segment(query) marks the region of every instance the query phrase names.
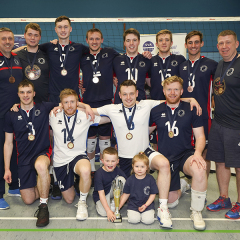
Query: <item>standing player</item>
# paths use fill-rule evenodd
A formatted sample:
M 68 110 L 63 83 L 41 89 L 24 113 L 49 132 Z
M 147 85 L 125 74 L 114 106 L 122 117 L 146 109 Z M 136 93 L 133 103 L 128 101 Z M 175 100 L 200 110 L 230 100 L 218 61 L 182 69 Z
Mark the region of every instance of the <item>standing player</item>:
M 180 98 L 183 92 L 183 80 L 179 77 L 173 76 L 163 81 L 163 90 L 166 98 L 166 102 L 159 105 L 152 109 L 151 114 L 151 122 L 156 124 L 158 131 L 158 150 L 170 161 L 171 177 L 171 181 L 170 190 L 168 198 L 168 202 L 174 207 L 178 204 L 180 195 L 181 197 L 179 170 L 192 177 L 191 202 L 191 208 L 192 212 L 191 217 L 194 223 L 194 228 L 198 230 L 205 230 L 205 224 L 202 218 L 201 211 L 203 210 L 206 196 L 207 186 L 206 163 L 202 156 L 202 152 L 205 146 L 205 139 L 202 121 L 202 117 L 197 116 L 195 108 L 192 112 L 188 103 L 180 101 Z M 196 141 L 195 150 L 191 144 L 192 140 L 192 130 Z
M 87 31 L 86 36 L 86 41 L 89 46 L 90 53 L 83 56 L 80 63 L 83 75 L 83 84 L 84 92 L 82 96 L 84 102 L 95 108 L 103 106 L 107 104 L 111 104 L 113 96 L 113 59 L 119 54 L 111 48 L 101 48 L 101 44 L 103 43 L 103 37 L 102 32 L 98 29 L 94 28 Z M 95 149 L 97 142 L 97 134 L 99 137 L 100 159 L 102 159 L 102 153 L 105 148 L 110 147 L 111 123 L 110 123 L 99 126 L 94 126 L 90 127 L 88 135 L 87 149 L 87 153 L 90 160 L 92 172 L 94 173 L 96 171 L 95 166 Z
M 23 75 L 34 84 L 36 94 L 34 98 L 34 103 L 39 103 L 43 101 L 48 101 L 49 81 L 49 67 L 48 58 L 46 54 L 37 47 L 41 38 L 41 30 L 40 26 L 36 23 L 30 23 L 26 25 L 25 30 L 24 36 L 27 44 L 27 47 L 17 52 L 16 52 L 21 62 L 23 70 Z
M 48 206 L 47 206 L 50 183 L 49 167 L 51 151 L 49 137 L 49 111 L 57 104 L 53 103 L 40 103 L 34 104 L 33 99 L 35 94 L 33 83 L 27 80 L 23 80 L 18 87 L 18 95 L 20 99 L 20 107 L 18 112 L 7 112 L 5 119 L 5 124 L 4 128 L 5 134 L 4 155 L 5 167 L 5 173 L 4 178 L 7 183 L 11 183 L 13 175 L 10 170 L 10 163 L 13 147 L 13 138 L 15 134 L 18 151 L 18 178 L 21 195 L 25 204 L 31 204 L 40 197 L 40 205 L 38 206 L 36 227 L 43 227 L 49 224 L 49 217 Z M 38 176 L 36 182 L 36 171 Z
M 149 70 L 150 66 L 150 60 L 143 55 L 138 53 L 138 47 L 140 43 L 140 35 L 138 31 L 134 28 L 130 28 L 124 32 L 123 37 L 124 45 L 126 48 L 126 54 L 120 55 L 114 59 L 113 64 L 115 73 L 118 80 L 118 85 L 115 94 L 114 103 L 121 103 L 121 100 L 119 96 L 119 90 L 121 83 L 127 79 L 132 80 L 136 83 L 139 92 L 137 100 L 139 101 L 146 98 L 144 89 L 145 83 L 146 75 Z
M 54 148 L 53 165 L 60 190 L 61 189 L 63 197 L 67 203 L 72 203 L 75 197 L 74 186 L 74 174 L 80 175 L 80 182 L 79 186 L 80 192 L 80 198 L 78 204 L 78 208 L 76 216 L 77 220 L 84 220 L 88 218 L 86 200 L 91 184 L 91 165 L 85 153 L 86 151 L 86 142 L 89 126 L 93 124 L 97 125 L 111 121 L 107 118 L 102 118 L 96 117 L 92 124 L 91 119 L 87 119 L 85 113 L 77 110 L 78 95 L 73 89 L 64 89 L 60 94 L 61 103 L 64 111 L 59 113 L 55 116 L 50 116 L 50 124 L 53 130 L 54 142 Z M 81 106 L 86 104 L 80 103 Z
M 185 48 L 187 48 L 190 59 L 181 64 L 179 69 L 180 73 L 180 77 L 184 80 L 183 89 L 183 93 L 182 97 L 192 97 L 196 99 L 199 103 L 203 111 L 203 122 L 204 130 L 206 138 L 206 147 L 208 143 L 208 135 L 211 125 L 211 104 L 212 86 L 212 82 L 217 66 L 217 62 L 208 58 L 201 56 L 201 48 L 204 44 L 203 39 L 203 34 L 199 31 L 193 31 L 188 33 L 185 39 Z M 206 154 L 207 150 L 205 149 L 203 153 L 203 158 L 206 159 Z M 210 162 L 208 162 L 208 173 L 210 170 Z
M 14 103 L 19 102 L 19 99 L 17 95 L 18 90 L 17 89 L 18 85 L 23 78 L 22 73 L 22 69 L 19 58 L 15 54 L 11 52 L 14 46 L 14 35 L 12 31 L 8 28 L 0 28 L 0 94 L 1 98 L 0 103 L 0 209 L 8 209 L 9 205 L 8 204 L 3 197 L 5 190 L 5 182 L 3 178 L 4 174 L 4 164 L 3 147 L 5 139 L 5 134 L 3 130 L 4 122 L 4 117 L 7 111 L 11 108 Z M 17 154 L 16 147 L 14 147 L 11 164 L 11 169 L 13 172 L 13 178 L 11 183 L 9 186 L 9 194 L 14 196 L 18 195 L 19 197 L 20 195 L 18 188 L 17 171 Z
M 179 68 L 180 64 L 186 60 L 182 55 L 171 54 L 170 49 L 173 43 L 172 36 L 172 32 L 166 29 L 158 32 L 156 36 L 156 45 L 159 50 L 159 51 L 158 55 L 154 56 L 151 60 L 150 78 L 150 82 L 149 86 L 151 86 L 150 95 L 151 95 L 151 99 L 158 100 L 165 100 L 165 97 L 163 93 L 163 88 L 161 83 L 167 78 L 175 75 L 179 76 Z
M 207 160 L 212 160 L 216 162 L 216 173 L 220 196 L 215 202 L 207 206 L 207 209 L 211 211 L 219 211 L 219 210 L 231 208 L 232 206 L 228 193 L 229 182 L 231 176 L 230 167 L 234 167 L 236 171 L 236 179 L 238 198 L 236 203 L 231 210 L 229 210 L 224 216 L 231 219 L 240 219 L 240 162 L 239 158 L 240 152 L 240 141 L 239 137 L 240 133 L 240 96 L 239 92 L 240 86 L 240 55 L 236 52 L 239 45 L 236 33 L 230 30 L 225 30 L 218 35 L 218 42 L 217 47 L 223 59 L 219 63 L 215 75 L 213 84 L 214 94 L 215 108 L 213 124 L 212 125 L 209 136 L 209 146 L 207 156 Z

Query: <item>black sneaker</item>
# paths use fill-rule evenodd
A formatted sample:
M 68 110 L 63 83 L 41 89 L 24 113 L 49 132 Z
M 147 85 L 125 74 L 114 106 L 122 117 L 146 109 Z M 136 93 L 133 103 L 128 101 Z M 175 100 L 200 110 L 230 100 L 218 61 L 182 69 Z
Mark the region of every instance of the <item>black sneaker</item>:
M 56 185 L 54 184 L 52 189 L 52 193 L 51 198 L 54 200 L 61 200 L 62 199 L 62 195 L 58 185 Z
M 34 217 L 38 217 L 37 218 L 36 226 L 39 227 L 44 227 L 48 225 L 49 223 L 49 213 L 47 204 L 43 203 L 45 204 L 41 204 L 38 206 L 38 210 L 35 212 Z

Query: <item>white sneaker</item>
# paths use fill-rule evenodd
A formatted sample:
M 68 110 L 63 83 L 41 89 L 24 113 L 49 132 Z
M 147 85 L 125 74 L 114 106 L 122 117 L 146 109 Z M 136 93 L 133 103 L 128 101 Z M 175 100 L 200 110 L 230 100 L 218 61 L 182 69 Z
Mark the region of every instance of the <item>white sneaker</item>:
M 181 192 L 184 193 L 189 190 L 190 190 L 191 187 L 190 184 L 188 184 L 186 180 L 183 178 L 180 179 Z
M 111 211 L 115 212 L 115 203 L 113 198 L 110 204 L 110 207 Z
M 88 218 L 88 214 L 86 202 L 84 201 L 79 201 L 78 204 L 78 208 L 76 216 L 77 221 L 78 220 L 86 220 Z
M 199 230 L 205 230 L 206 228 L 206 226 L 204 220 L 202 219 L 202 215 L 200 211 L 196 211 L 192 210 L 192 213 L 190 217 L 193 221 L 193 223 L 194 229 Z
M 162 205 L 162 203 L 158 209 L 157 220 L 158 218 L 161 227 L 168 228 L 172 228 L 171 214 L 170 213 L 168 209 L 167 205 Z

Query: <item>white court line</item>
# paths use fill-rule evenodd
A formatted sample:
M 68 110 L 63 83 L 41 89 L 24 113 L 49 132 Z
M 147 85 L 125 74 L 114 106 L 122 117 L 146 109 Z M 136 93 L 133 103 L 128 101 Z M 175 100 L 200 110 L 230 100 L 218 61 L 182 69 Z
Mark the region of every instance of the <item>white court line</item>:
M 36 220 L 36 218 L 34 217 L 0 217 L 0 220 Z M 240 221 L 240 219 L 232 220 L 234 219 L 220 218 L 203 218 L 203 220 L 208 221 Z M 49 219 L 52 220 L 76 220 L 76 217 L 53 217 Z M 90 217 L 86 220 L 105 220 L 106 222 L 106 217 Z M 173 221 L 191 221 L 191 219 L 189 218 L 172 218 Z M 127 217 L 124 217 L 121 219 L 126 220 L 127 220 Z M 155 220 L 157 221 L 156 217 Z

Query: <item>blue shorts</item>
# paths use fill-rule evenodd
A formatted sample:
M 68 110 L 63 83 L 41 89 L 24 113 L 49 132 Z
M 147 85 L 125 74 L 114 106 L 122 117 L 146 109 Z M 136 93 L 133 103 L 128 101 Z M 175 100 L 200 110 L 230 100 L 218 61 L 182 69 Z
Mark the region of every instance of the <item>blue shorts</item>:
M 36 180 L 37 173 L 35 169 L 35 162 L 39 156 L 45 156 L 49 157 L 46 153 L 46 151 L 43 151 L 43 152 L 39 154 L 35 157 L 31 159 L 30 164 L 26 165 L 18 165 L 18 180 L 19 188 L 20 190 L 24 189 L 31 188 L 35 187 L 37 184 L 37 178 Z M 50 160 L 49 158 L 49 162 L 50 164 Z
M 78 155 L 78 156 L 74 158 L 71 162 L 65 165 L 58 167 L 54 167 L 54 171 L 56 176 L 59 187 L 61 191 L 62 192 L 67 190 L 73 186 L 74 184 L 74 170 L 76 163 L 82 159 L 87 159 L 88 161 L 88 157 L 85 155 Z
M 232 129 L 224 127 L 219 124 L 214 120 L 213 120 L 211 128 L 209 135 L 209 140 L 207 156 L 206 155 L 207 160 L 213 161 L 221 163 L 225 163 L 225 166 L 228 167 L 240 168 L 240 162 L 239 158 L 240 154 L 240 130 Z
M 100 136 L 111 136 L 112 125 L 111 123 L 107 123 L 97 126 L 91 126 L 89 129 L 88 133 L 88 137 L 91 137 L 99 135 Z M 91 108 L 96 108 L 101 107 L 105 105 L 112 104 L 112 100 L 104 100 L 106 101 L 92 102 L 94 103 L 88 102 L 90 103 L 85 102 L 91 106 Z
M 194 155 L 194 150 L 187 150 L 180 158 L 174 161 L 170 162 L 171 178 L 170 190 L 168 191 L 175 191 L 180 189 L 180 177 L 179 173 L 180 171 L 184 173 L 183 170 L 184 165 L 186 161 L 190 156 Z

